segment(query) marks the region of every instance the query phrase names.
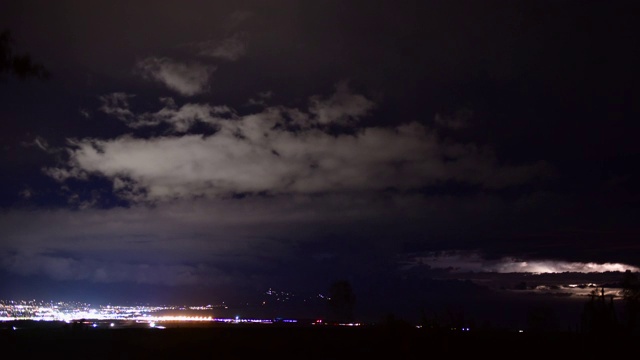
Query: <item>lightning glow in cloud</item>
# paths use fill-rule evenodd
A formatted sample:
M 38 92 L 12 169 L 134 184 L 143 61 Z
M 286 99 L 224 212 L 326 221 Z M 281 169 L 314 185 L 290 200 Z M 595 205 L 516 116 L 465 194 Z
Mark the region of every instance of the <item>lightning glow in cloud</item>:
M 455 272 L 485 272 L 508 273 L 531 273 L 535 274 L 571 272 L 582 273 L 611 272 L 623 272 L 628 270 L 634 272 L 640 271 L 640 268 L 620 263 L 604 263 L 600 264 L 592 262 L 571 262 L 551 260 L 538 260 L 524 261 L 512 258 L 502 258 L 498 260 L 486 260 L 477 254 L 448 253 L 448 254 L 421 257 L 418 261 L 423 264 L 427 264 L 433 268 L 444 269 L 449 269 Z

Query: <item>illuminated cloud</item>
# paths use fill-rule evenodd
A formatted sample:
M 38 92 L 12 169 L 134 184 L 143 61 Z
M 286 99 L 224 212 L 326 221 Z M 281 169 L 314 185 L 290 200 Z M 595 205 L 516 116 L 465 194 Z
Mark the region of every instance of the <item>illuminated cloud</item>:
M 542 273 L 578 272 L 582 273 L 601 272 L 623 272 L 628 270 L 634 272 L 640 271 L 640 268 L 620 263 L 602 263 L 600 264 L 591 262 L 587 263 L 577 262 L 570 262 L 550 260 L 524 261 L 518 261 L 514 259 L 504 259 L 502 263 L 497 266 L 499 272 L 519 272 Z
M 132 112 L 129 108 L 129 99 L 135 98 L 135 95 L 122 92 L 115 92 L 110 94 L 104 95 L 99 97 L 101 104 L 99 110 L 107 114 L 115 117 L 123 121 L 126 121 L 130 119 L 134 116 Z
M 132 128 L 151 127 L 159 125 L 163 123 L 170 125 L 176 133 L 183 133 L 189 131 L 189 129 L 198 123 L 203 123 L 213 127 L 226 118 L 235 117 L 234 110 L 226 106 L 213 106 L 206 104 L 196 104 L 188 103 L 178 107 L 172 98 L 161 98 L 160 100 L 165 106 L 159 111 L 152 113 L 144 113 L 139 115 L 134 119 L 128 119 L 125 123 Z
M 273 96 L 273 92 L 271 91 L 265 91 L 257 94 L 257 99 L 255 98 L 250 98 L 248 101 L 248 105 L 258 106 L 265 107 L 267 106 L 267 100 L 268 100 Z
M 157 81 L 184 96 L 193 96 L 207 91 L 211 75 L 216 69 L 215 67 L 197 63 L 183 63 L 164 57 L 150 57 L 140 61 L 136 65 L 136 69 L 144 78 Z
M 640 271 L 640 268 L 620 263 L 571 262 L 552 260 L 529 260 L 525 261 L 512 258 L 503 258 L 496 260 L 487 260 L 482 258 L 479 254 L 473 253 L 449 252 L 446 253 L 416 258 L 414 263 L 424 264 L 436 269 L 446 269 L 456 272 L 485 272 L 508 273 L 530 273 L 534 274 L 571 272 L 582 273 L 615 272 L 623 272 L 628 270 L 634 272 Z
M 355 134 L 330 134 L 327 127 L 331 124 L 353 125 L 373 108 L 373 102 L 361 95 L 353 94 L 344 83 L 339 83 L 334 94 L 326 98 L 315 96 L 310 98 L 308 111 L 283 107 L 268 107 L 259 112 L 240 116 L 228 107 L 203 104 L 188 104 L 178 107 L 172 99 L 163 99 L 164 106 L 159 112 L 129 116 L 127 97 L 111 95 L 108 110 L 132 127 L 154 126 L 161 123 L 170 124 L 176 132 L 186 135 L 142 138 L 127 135 L 112 139 L 70 139 L 67 149 L 69 158 L 65 166 L 46 168 L 45 172 L 60 181 L 73 177 L 82 178 L 90 174 L 106 177 L 112 181 L 116 192 L 129 200 L 145 197 L 150 201 L 200 197 L 217 197 L 238 194 L 303 194 L 354 191 L 372 191 L 388 189 L 406 190 L 417 189 L 447 181 L 469 183 L 491 189 L 525 183 L 535 178 L 548 175 L 548 167 L 544 162 L 511 166 L 500 165 L 492 151 L 467 143 L 444 141 L 435 130 L 416 122 L 405 123 L 394 127 L 360 127 Z M 214 135 L 206 136 L 187 132 L 197 123 L 203 123 L 215 130 Z
M 341 125 L 353 125 L 362 117 L 368 114 L 375 104 L 370 100 L 363 96 L 358 94 L 353 94 L 349 89 L 347 83 L 343 81 L 337 84 L 335 93 L 331 95 L 327 100 L 319 96 L 314 96 L 310 98 L 310 105 L 309 112 L 315 115 L 315 120 L 320 124 L 324 125 L 334 123 Z

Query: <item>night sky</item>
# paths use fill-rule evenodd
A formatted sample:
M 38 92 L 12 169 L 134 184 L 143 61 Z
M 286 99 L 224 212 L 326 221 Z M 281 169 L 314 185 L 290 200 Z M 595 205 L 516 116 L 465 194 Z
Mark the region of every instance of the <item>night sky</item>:
M 498 307 L 505 318 L 525 315 L 516 304 L 547 303 L 560 298 L 578 305 L 585 300 L 564 285 L 615 283 L 626 269 L 636 272 L 640 266 L 639 190 L 640 28 L 634 1 L 20 1 L 3 1 L 0 10 L 0 30 L 10 30 L 12 54 L 27 54 L 50 72 L 50 78 L 20 77 L 7 68 L 0 73 L 0 298 L 72 299 L 99 302 L 205 303 L 251 299 L 271 288 L 301 294 L 325 294 L 335 280 L 349 280 L 357 299 L 356 315 L 375 318 L 391 312 L 410 318 L 454 308 L 473 316 Z

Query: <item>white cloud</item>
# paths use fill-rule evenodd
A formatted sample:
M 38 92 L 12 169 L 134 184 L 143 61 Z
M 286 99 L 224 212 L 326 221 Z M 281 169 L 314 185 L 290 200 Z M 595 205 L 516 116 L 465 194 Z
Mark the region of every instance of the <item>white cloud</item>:
M 349 89 L 347 83 L 343 81 L 336 85 L 336 91 L 329 99 L 324 99 L 319 96 L 315 96 L 310 99 L 310 113 L 316 115 L 316 121 L 321 124 L 329 124 L 333 123 L 341 125 L 353 125 L 359 119 L 369 113 L 375 105 L 372 101 L 361 95 L 352 93 Z
M 70 178 L 82 179 L 84 180 L 88 178 L 86 172 L 76 167 L 66 168 L 48 167 L 50 168 L 44 168 L 43 171 L 44 173 L 59 182 L 63 182 Z
M 203 93 L 208 90 L 209 81 L 211 76 L 216 69 L 215 67 L 197 63 L 183 63 L 164 57 L 150 57 L 140 61 L 136 64 L 136 68 L 145 78 L 157 81 L 184 96 L 191 96 Z
M 150 127 L 165 123 L 171 125 L 174 131 L 179 133 L 188 131 L 194 125 L 199 122 L 207 123 L 214 126 L 219 116 L 230 117 L 234 115 L 234 110 L 226 106 L 213 106 L 206 104 L 196 104 L 188 103 L 180 107 L 177 106 L 175 100 L 169 97 L 162 97 L 158 100 L 165 106 L 157 112 L 147 112 L 135 115 L 130 109 L 129 98 L 134 96 L 121 93 L 114 93 L 106 95 L 100 97 L 103 103 L 100 110 L 121 120 L 128 126 L 132 128 Z
M 72 140 L 68 149 L 69 160 L 66 166 L 46 169 L 47 173 L 58 180 L 95 174 L 111 179 L 114 183 L 114 190 L 129 200 L 145 197 L 150 201 L 202 196 L 211 197 L 227 196 L 236 193 L 325 193 L 351 191 L 371 191 L 393 188 L 401 190 L 415 189 L 450 180 L 480 185 L 486 188 L 501 188 L 526 182 L 537 176 L 544 176 L 549 168 L 543 163 L 527 164 L 515 166 L 501 166 L 492 152 L 474 145 L 444 141 L 433 128 L 414 122 L 394 127 L 374 127 L 362 128 L 354 134 L 332 135 L 323 130 L 327 124 L 348 122 L 365 115 L 374 104 L 362 95 L 353 94 L 342 83 L 327 100 L 311 97 L 309 112 L 281 107 L 269 107 L 257 113 L 238 116 L 228 107 L 203 104 L 188 104 L 177 107 L 172 99 L 164 99 L 165 107 L 156 113 L 147 113 L 127 120 L 131 127 L 152 126 L 164 122 L 172 125 L 177 133 L 186 132 L 196 122 L 204 122 L 217 129 L 215 134 L 207 137 L 193 134 L 142 139 L 128 136 L 105 140 L 97 139 Z M 288 131 L 291 126 L 300 126 L 297 131 Z M 128 113 L 114 110 L 116 116 Z
M 162 98 L 161 100 L 165 105 L 162 109 L 154 113 L 145 113 L 140 115 L 134 120 L 128 121 L 127 125 L 133 128 L 156 126 L 161 123 L 165 123 L 171 125 L 176 133 L 183 133 L 187 131 L 198 122 L 205 123 L 214 126 L 224 118 L 235 117 L 234 110 L 226 106 L 213 106 L 206 104 L 196 104 L 188 103 L 180 107 L 177 107 L 174 100 L 170 98 Z
M 131 110 L 130 111 L 129 99 L 135 97 L 135 95 L 122 92 L 116 92 L 104 95 L 99 97 L 101 103 L 99 110 L 109 115 L 111 115 L 123 121 L 127 121 L 134 116 Z
M 273 92 L 271 91 L 266 91 L 258 93 L 258 99 L 252 98 L 251 97 L 248 101 L 248 105 L 252 105 L 266 107 L 267 105 L 267 100 L 268 100 L 273 96 Z
M 149 200 L 161 200 L 199 196 L 223 196 L 234 193 L 312 193 L 379 190 L 387 188 L 412 189 L 448 180 L 476 183 L 490 187 L 500 187 L 522 183 L 543 170 L 545 166 L 531 165 L 514 168 L 498 166 L 494 159 L 470 146 L 458 151 L 454 160 L 444 158 L 450 147 L 439 142 L 437 136 L 421 125 L 415 123 L 396 128 L 366 128 L 356 135 L 331 136 L 319 130 L 309 130 L 302 133 L 275 130 L 277 115 L 267 112 L 219 122 L 220 130 L 213 136 L 191 135 L 142 139 L 126 136 L 108 140 L 87 139 L 76 141 L 77 148 L 70 150 L 69 167 L 49 169 L 48 174 L 59 180 L 78 174 L 93 173 L 112 179 L 127 179 L 146 191 Z
M 43 138 L 39 136 L 36 136 L 33 141 L 29 142 L 22 142 L 22 145 L 28 147 L 33 146 L 38 148 L 46 152 L 51 152 L 53 151 L 46 140 L 46 139 Z

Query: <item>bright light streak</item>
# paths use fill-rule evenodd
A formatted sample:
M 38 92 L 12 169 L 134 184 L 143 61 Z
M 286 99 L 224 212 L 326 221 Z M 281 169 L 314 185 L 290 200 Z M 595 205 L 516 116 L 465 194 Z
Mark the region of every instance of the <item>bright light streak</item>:
M 433 268 L 449 269 L 455 272 L 486 272 L 509 273 L 531 273 L 535 274 L 571 272 L 582 273 L 619 272 L 624 272 L 628 270 L 632 272 L 640 272 L 640 268 L 626 264 L 618 263 L 571 262 L 552 260 L 534 260 L 524 261 L 512 258 L 503 258 L 496 260 L 486 260 L 476 253 L 453 252 L 451 253 L 415 258 L 414 263 L 419 263 L 426 264 Z

